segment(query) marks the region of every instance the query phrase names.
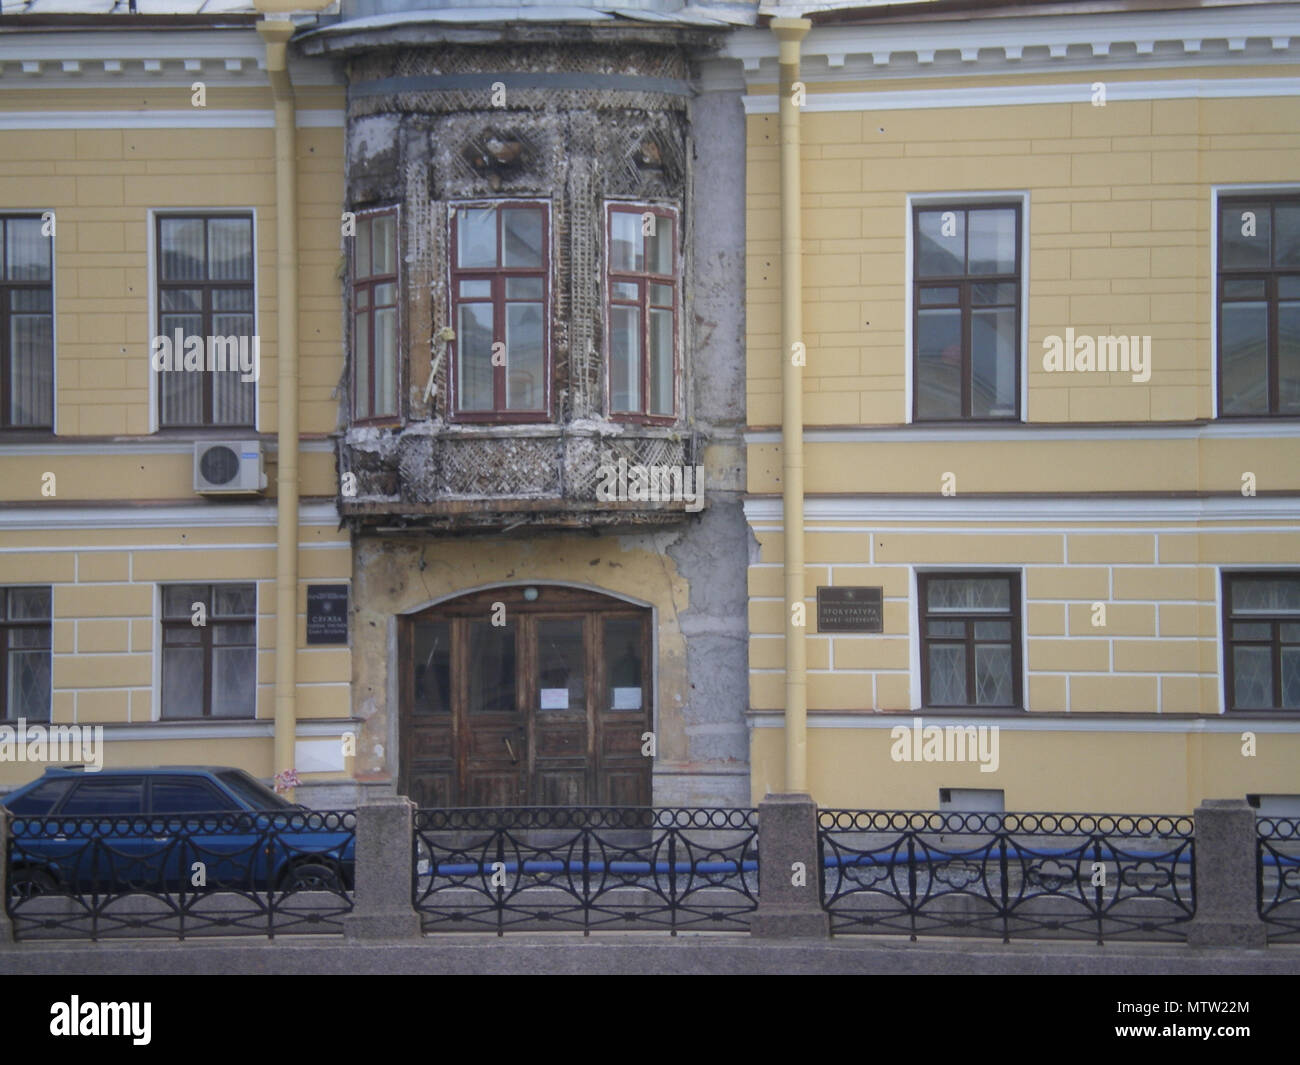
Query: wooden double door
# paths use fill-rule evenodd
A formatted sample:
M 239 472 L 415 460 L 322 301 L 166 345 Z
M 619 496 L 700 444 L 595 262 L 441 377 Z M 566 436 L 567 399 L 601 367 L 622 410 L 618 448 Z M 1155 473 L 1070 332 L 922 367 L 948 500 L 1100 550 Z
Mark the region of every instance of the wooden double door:
M 403 792 L 421 806 L 648 805 L 651 797 L 651 758 L 641 753 L 652 724 L 650 611 L 588 591 L 540 585 L 475 593 L 401 620 L 399 655 L 402 681 L 400 776 Z

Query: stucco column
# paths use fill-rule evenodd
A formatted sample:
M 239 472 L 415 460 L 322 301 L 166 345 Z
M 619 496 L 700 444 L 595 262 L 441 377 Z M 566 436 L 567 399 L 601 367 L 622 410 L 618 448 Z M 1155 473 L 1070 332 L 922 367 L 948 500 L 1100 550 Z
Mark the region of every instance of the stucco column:
M 298 459 L 299 437 L 297 322 L 297 272 L 296 119 L 293 89 L 288 73 L 287 44 L 295 29 L 287 18 L 265 19 L 256 26 L 266 45 L 268 74 L 273 91 L 275 115 L 275 181 L 277 268 L 277 508 L 274 756 L 273 771 L 277 774 L 295 768 L 299 503 Z
M 800 68 L 800 43 L 811 27 L 808 19 L 773 18 L 769 26 L 779 42 L 780 182 L 781 226 L 781 320 L 783 491 L 785 608 L 785 794 L 807 794 L 806 681 L 806 617 L 796 616 L 804 612 L 803 413 L 802 353 L 802 312 L 802 259 L 799 107 L 795 97 Z

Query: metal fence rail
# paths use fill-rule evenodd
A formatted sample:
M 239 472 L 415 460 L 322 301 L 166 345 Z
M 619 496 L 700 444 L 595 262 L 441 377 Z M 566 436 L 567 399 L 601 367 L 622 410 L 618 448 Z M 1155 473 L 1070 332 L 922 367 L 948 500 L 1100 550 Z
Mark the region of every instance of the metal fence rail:
M 355 830 L 353 811 L 305 811 L 163 816 L 82 817 L 14 817 L 10 820 L 8 909 L 17 939 L 118 938 L 342 933 L 338 918 L 352 910 L 352 858 Z
M 832 932 L 925 935 L 1055 938 L 1186 940 L 1186 924 L 1193 918 L 1193 820 L 1190 816 L 1017 813 L 969 813 L 824 810 L 818 815 L 823 904 L 831 916 Z
M 1259 817 L 1256 821 L 1259 915 L 1268 926 L 1268 942 L 1300 942 L 1300 817 Z
M 412 899 L 426 931 L 528 931 L 661 929 L 675 935 L 679 929 L 748 931 L 750 914 L 756 909 L 758 882 L 757 813 L 755 809 L 606 807 L 525 807 L 488 809 L 423 809 L 415 813 L 414 841 L 416 865 Z

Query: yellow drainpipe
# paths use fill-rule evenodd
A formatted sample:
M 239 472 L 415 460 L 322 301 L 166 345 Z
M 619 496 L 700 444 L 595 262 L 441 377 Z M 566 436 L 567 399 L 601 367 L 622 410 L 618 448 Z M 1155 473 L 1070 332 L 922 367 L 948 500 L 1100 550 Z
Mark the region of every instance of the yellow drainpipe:
M 783 405 L 782 411 L 785 614 L 785 703 L 784 726 L 786 748 L 784 793 L 808 795 L 807 760 L 806 624 L 796 625 L 795 608 L 804 609 L 804 518 L 803 397 L 802 368 L 794 359 L 795 344 L 802 341 L 802 257 L 800 152 L 800 110 L 795 98 L 795 84 L 800 78 L 800 43 L 811 27 L 809 19 L 773 18 L 769 27 L 779 42 L 779 69 L 781 248 L 781 346 Z
M 295 101 L 287 64 L 287 43 L 295 28 L 287 18 L 265 18 L 256 25 L 266 47 L 266 64 L 274 99 L 275 121 L 275 184 L 277 260 L 277 353 L 278 375 L 277 416 L 277 548 L 275 665 L 274 770 L 277 774 L 294 768 L 296 732 L 296 681 L 299 509 L 299 372 L 297 342 L 297 268 Z

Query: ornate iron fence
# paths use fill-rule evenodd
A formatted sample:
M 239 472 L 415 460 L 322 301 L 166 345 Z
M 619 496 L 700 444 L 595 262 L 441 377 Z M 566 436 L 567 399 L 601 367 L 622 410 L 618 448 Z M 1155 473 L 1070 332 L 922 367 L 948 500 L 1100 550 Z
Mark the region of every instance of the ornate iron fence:
M 1300 942 L 1300 817 L 1259 817 L 1256 824 L 1257 838 L 1259 913 L 1268 926 L 1269 942 Z
M 118 938 L 341 933 L 340 916 L 351 911 L 356 817 L 351 811 L 302 811 L 195 815 L 99 817 L 14 817 L 10 820 L 8 909 L 17 939 Z
M 824 810 L 819 813 L 822 896 L 834 933 L 872 933 L 920 935 L 961 935 L 1010 937 L 1185 940 L 1187 923 L 1193 916 L 1193 819 L 1189 816 L 910 812 Z
M 524 808 L 417 810 L 414 837 L 416 865 L 413 901 L 426 931 L 583 930 L 677 930 L 748 931 L 749 915 L 756 909 L 758 881 L 757 812 L 752 809 L 706 808 Z

